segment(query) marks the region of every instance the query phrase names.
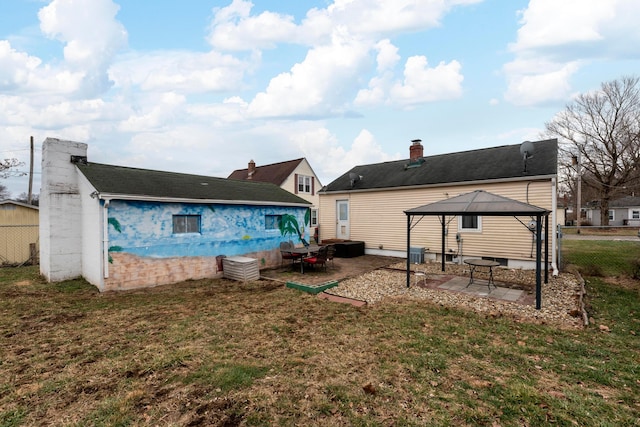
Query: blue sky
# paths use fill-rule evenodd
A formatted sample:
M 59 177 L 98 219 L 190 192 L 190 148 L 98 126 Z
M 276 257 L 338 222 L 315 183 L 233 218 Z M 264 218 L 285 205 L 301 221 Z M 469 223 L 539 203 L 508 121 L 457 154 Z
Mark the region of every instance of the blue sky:
M 597 89 L 602 82 L 638 73 L 640 62 L 640 29 L 635 20 L 640 13 L 638 0 L 421 0 L 320 0 L 314 1 L 176 0 L 1 0 L 0 5 L 0 158 L 15 157 L 29 165 L 29 136 L 34 136 L 36 147 L 35 191 L 39 192 L 40 146 L 46 136 L 89 143 L 89 160 L 95 162 L 225 177 L 254 159 L 257 166 L 306 156 L 324 185 L 356 165 L 406 158 L 411 139 L 422 138 L 426 156 L 540 139 L 545 125 L 579 93 Z M 26 176 L 1 181 L 15 196 L 28 190 Z

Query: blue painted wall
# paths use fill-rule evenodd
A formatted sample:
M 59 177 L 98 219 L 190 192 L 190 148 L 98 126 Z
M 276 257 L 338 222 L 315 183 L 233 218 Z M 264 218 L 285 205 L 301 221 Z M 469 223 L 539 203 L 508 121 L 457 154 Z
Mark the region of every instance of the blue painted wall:
M 305 221 L 306 208 L 266 206 L 190 204 L 124 201 L 112 200 L 109 205 L 108 211 L 109 221 L 108 231 L 110 251 L 125 252 L 144 257 L 163 258 L 181 256 L 214 256 L 221 255 L 232 256 L 267 250 L 279 249 L 280 242 L 288 240 L 299 242 L 298 236 L 283 236 L 279 229 L 267 230 L 265 224 L 265 215 L 292 215 L 304 232 L 305 238 L 309 241 L 309 228 Z M 201 233 L 173 234 L 173 215 L 201 215 Z

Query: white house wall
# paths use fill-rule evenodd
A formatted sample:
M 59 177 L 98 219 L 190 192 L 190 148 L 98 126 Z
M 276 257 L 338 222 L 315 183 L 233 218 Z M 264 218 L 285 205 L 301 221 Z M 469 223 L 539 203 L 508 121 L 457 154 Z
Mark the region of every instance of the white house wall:
M 94 194 L 95 189 L 78 170 L 79 189 L 82 206 L 82 275 L 87 281 L 102 290 L 104 286 L 103 279 L 103 259 L 102 242 L 103 238 L 102 217 L 102 210 L 100 201 Z
M 553 205 L 553 194 L 551 180 L 523 181 L 476 185 L 418 188 L 414 189 L 322 194 L 320 198 L 320 239 L 332 239 L 336 237 L 336 200 L 348 200 L 350 212 L 350 240 L 364 241 L 367 253 L 395 254 L 402 257 L 406 257 L 407 218 L 403 211 L 476 190 L 482 190 L 551 210 Z M 449 255 L 456 255 L 461 251 L 463 257 L 470 256 L 479 257 L 483 256 L 528 261 L 535 260 L 535 247 L 531 232 L 513 217 L 487 217 L 481 217 L 482 227 L 481 232 L 459 230 L 458 218 L 448 216 L 448 232 L 446 237 L 445 252 Z M 438 217 L 425 216 L 411 232 L 411 246 L 427 248 L 430 253 L 441 253 L 441 225 Z M 460 233 L 462 240 L 461 247 L 456 240 L 456 233 Z M 519 219 L 526 224 L 532 219 L 527 217 Z
M 281 187 L 286 190 L 297 195 L 307 201 L 313 204 L 313 208 L 317 208 L 319 205 L 319 198 L 318 193 L 321 188 L 321 184 L 315 174 L 308 162 L 304 159 L 300 163 L 295 170 L 284 182 Z M 296 175 L 302 175 L 309 176 L 314 178 L 314 189 L 313 194 L 300 193 L 296 193 L 296 188 L 297 184 L 296 179 Z
M 49 281 L 60 281 L 82 275 L 82 233 L 81 218 L 82 206 L 77 179 L 77 171 L 75 166 L 71 161 L 71 156 L 87 156 L 87 144 L 48 138 L 43 143 L 43 147 L 40 204 L 40 272 Z

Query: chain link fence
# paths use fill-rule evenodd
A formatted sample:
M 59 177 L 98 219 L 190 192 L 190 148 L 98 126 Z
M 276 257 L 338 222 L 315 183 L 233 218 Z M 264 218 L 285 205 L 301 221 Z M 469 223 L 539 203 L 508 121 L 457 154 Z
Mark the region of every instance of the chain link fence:
M 14 266 L 38 264 L 39 244 L 39 227 L 36 223 L 35 225 L 0 225 L 0 266 Z
M 591 276 L 613 276 L 628 275 L 634 278 L 640 278 L 640 229 L 636 227 L 591 227 L 559 226 L 557 231 L 558 239 L 558 266 L 561 271 L 566 271 L 569 265 L 576 265 L 583 274 Z

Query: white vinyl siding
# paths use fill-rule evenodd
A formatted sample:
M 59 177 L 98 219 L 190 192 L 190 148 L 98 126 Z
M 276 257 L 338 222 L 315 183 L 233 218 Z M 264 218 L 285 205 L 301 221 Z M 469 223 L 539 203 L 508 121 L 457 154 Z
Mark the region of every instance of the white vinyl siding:
M 387 250 L 406 251 L 407 221 L 405 210 L 428 204 L 475 190 L 482 190 L 548 209 L 552 208 L 551 180 L 502 183 L 479 185 L 436 187 L 420 189 L 355 192 L 348 194 L 322 194 L 320 198 L 320 231 L 323 239 L 335 238 L 335 204 L 337 199 L 349 199 L 351 216 L 350 221 L 350 239 L 365 241 L 365 248 L 376 249 L 382 247 Z M 493 217 L 488 216 L 479 218 L 482 222 L 481 232 L 461 232 L 463 256 L 484 256 L 528 260 L 535 259 L 535 248 L 533 244 L 532 233 L 514 217 Z M 441 252 L 441 231 L 440 216 L 426 216 L 411 230 L 411 246 L 427 247 L 432 252 Z M 446 217 L 448 232 L 445 241 L 445 249 L 449 254 L 449 249 L 455 251 L 459 248 L 455 238 L 458 225 L 458 217 Z M 527 224 L 532 218 L 524 217 L 519 219 Z M 550 234 L 554 227 L 549 216 Z

